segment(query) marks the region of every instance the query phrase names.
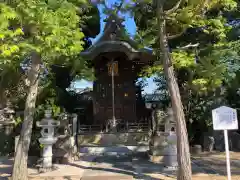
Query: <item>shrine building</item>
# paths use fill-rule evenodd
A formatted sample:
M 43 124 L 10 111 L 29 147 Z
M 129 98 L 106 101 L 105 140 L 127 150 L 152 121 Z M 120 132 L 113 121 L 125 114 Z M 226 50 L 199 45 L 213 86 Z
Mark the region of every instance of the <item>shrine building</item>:
M 122 124 L 133 123 L 139 123 L 141 118 L 137 113 L 138 112 L 144 111 L 144 106 L 143 109 L 138 109 L 136 97 L 136 88 L 135 83 L 137 80 L 139 74 L 143 68 L 153 63 L 153 56 L 151 50 L 143 48 L 144 49 L 138 49 L 138 44 L 128 37 L 122 24 L 123 20 L 113 16 L 107 19 L 103 34 L 96 43 L 86 50 L 80 53 L 82 56 L 91 62 L 90 66 L 94 68 L 95 78 L 93 85 L 93 125 L 106 125 L 113 117 L 113 113 L 118 123 Z

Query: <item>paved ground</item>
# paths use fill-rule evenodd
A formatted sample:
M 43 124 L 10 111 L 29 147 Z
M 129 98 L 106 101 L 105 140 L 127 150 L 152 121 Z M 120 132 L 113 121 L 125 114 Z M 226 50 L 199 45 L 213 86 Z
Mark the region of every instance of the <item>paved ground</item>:
M 223 152 L 214 152 L 212 153 L 202 153 L 201 155 L 195 156 L 193 158 L 193 162 L 194 162 L 199 166 L 203 168 L 208 174 L 210 178 L 210 179 L 219 180 L 226 180 L 226 160 L 225 153 Z M 231 166 L 232 180 L 240 180 L 240 153 L 238 152 L 230 152 Z
M 125 180 L 142 179 L 146 180 L 150 179 L 155 180 L 176 180 L 175 172 L 164 168 L 162 164 L 155 164 L 150 162 L 145 159 L 141 158 L 132 158 L 128 157 L 122 158 L 113 157 L 115 158 L 104 158 L 100 157 L 96 158 L 92 156 L 83 156 L 81 161 L 77 161 L 71 164 L 65 165 L 56 165 L 57 170 L 48 173 L 44 173 L 39 175 L 35 169 L 29 168 L 29 179 L 36 180 L 96 180 Z M 226 180 L 225 165 L 225 157 L 224 153 L 205 153 L 198 156 L 194 156 L 192 162 L 193 176 L 193 180 Z M 0 158 L 0 180 L 7 180 L 11 173 L 11 169 L 12 159 Z M 232 180 L 240 180 L 240 153 L 231 153 L 232 176 Z

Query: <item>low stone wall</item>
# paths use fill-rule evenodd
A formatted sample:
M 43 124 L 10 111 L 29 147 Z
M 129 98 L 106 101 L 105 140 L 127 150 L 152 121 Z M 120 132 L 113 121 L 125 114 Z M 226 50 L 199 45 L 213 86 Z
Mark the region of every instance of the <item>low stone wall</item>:
M 147 132 L 135 132 L 133 133 L 101 133 L 89 134 L 85 134 L 77 135 L 78 146 L 90 146 L 88 145 L 105 146 L 123 145 L 130 146 L 137 146 L 143 144 L 145 144 L 149 142 L 149 136 Z

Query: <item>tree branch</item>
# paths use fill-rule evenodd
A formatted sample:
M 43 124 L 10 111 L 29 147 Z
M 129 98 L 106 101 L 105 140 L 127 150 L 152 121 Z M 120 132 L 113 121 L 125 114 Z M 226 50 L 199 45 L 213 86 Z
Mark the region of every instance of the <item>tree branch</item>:
M 168 36 L 167 37 L 168 40 L 171 40 L 181 36 L 182 35 L 186 32 L 187 28 L 183 28 L 185 29 L 181 32 L 177 34 Z
M 120 4 L 117 8 L 117 11 L 116 12 L 118 13 L 122 7 L 124 2 L 124 0 L 122 0 Z
M 176 6 L 172 6 L 174 7 L 164 12 L 166 13 L 163 14 L 168 15 L 169 15 L 175 12 L 179 7 L 183 0 L 178 0 L 178 2 L 174 5 Z
M 186 49 L 194 47 L 198 47 L 199 45 L 199 43 L 193 44 L 192 45 L 191 43 L 187 45 L 182 47 L 177 47 L 177 49 Z
M 122 0 L 120 4 L 119 3 L 119 7 L 118 5 L 117 8 L 115 12 L 118 13 L 119 11 L 122 7 L 124 3 L 124 0 Z M 101 2 L 99 3 L 103 5 L 105 9 L 110 10 L 112 9 L 110 8 L 108 8 L 105 1 L 103 0 L 98 1 Z

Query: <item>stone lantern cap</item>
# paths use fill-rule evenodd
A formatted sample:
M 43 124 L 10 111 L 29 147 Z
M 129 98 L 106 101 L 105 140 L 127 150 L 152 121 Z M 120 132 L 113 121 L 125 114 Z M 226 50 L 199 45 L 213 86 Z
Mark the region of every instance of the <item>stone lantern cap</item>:
M 59 126 L 60 124 L 60 122 L 52 119 L 51 117 L 52 113 L 52 111 L 50 110 L 45 110 L 45 119 L 44 117 L 41 121 L 37 121 L 36 123 L 37 127 L 44 127 L 42 128 L 46 127 L 50 127 L 48 128 Z
M 16 112 L 14 110 L 8 107 L 6 107 L 5 109 L 4 107 L 4 112 L 8 114 L 14 114 Z
M 41 133 L 42 137 L 38 139 L 41 144 L 47 145 L 50 145 L 56 142 L 58 138 L 54 137 L 54 127 L 59 126 L 60 124 L 60 122 L 55 120 L 51 118 L 52 112 L 51 110 L 45 110 L 45 119 L 44 117 L 41 121 L 37 121 L 36 123 L 37 127 L 41 127 L 42 128 Z
M 41 121 L 37 121 L 36 123 L 37 127 L 55 127 L 60 125 L 60 122 L 55 120 L 49 119 L 44 119 Z
M 6 107 L 0 110 L 0 125 L 7 125 L 14 124 L 15 122 L 13 116 L 13 115 L 15 112 L 14 110 L 8 107 Z

